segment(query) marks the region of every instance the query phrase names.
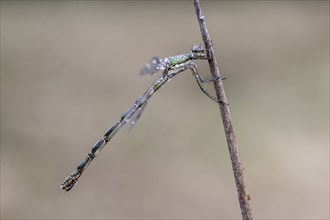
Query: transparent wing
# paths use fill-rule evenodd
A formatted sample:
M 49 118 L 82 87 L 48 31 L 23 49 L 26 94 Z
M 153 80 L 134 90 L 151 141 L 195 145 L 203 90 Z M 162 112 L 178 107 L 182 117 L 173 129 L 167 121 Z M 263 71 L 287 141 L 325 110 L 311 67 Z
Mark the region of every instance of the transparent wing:
M 143 112 L 147 104 L 147 100 L 134 114 L 135 115 L 132 115 L 128 122 L 129 129 L 132 129 L 134 127 L 141 116 L 142 112 Z
M 162 66 L 162 60 L 158 57 L 153 57 L 140 71 L 140 75 L 144 75 L 149 74 L 151 75 L 157 72 Z

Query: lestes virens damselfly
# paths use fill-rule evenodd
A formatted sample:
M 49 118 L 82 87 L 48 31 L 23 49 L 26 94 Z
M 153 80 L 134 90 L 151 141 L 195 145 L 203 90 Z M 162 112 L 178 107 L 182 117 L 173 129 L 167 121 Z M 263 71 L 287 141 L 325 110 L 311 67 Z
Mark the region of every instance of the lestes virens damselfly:
M 137 122 L 146 106 L 148 101 L 154 93 L 168 81 L 178 74 L 188 69 L 191 70 L 201 90 L 210 98 L 216 102 L 219 102 L 216 96 L 205 89 L 205 83 L 209 83 L 217 79 L 205 79 L 200 73 L 194 60 L 208 59 L 207 54 L 205 49 L 198 45 L 194 45 L 189 53 L 169 57 L 162 59 L 155 57 L 142 68 L 139 75 L 144 75 L 148 74 L 152 75 L 162 69 L 162 73 L 143 95 L 139 97 L 131 107 L 127 111 L 123 113 L 118 121 L 107 129 L 101 139 L 96 142 L 89 152 L 86 157 L 69 176 L 65 178 L 61 185 L 61 189 L 68 191 L 75 185 L 83 172 L 93 160 L 120 129 L 128 122 L 131 129 Z

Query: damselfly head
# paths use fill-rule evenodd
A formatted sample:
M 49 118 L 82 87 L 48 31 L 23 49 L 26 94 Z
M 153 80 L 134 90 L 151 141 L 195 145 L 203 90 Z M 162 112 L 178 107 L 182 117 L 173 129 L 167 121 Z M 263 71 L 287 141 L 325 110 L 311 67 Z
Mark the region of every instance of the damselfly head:
M 192 49 L 191 48 L 191 52 L 193 56 L 193 57 L 198 59 L 199 58 L 205 58 L 207 56 L 206 53 L 205 49 L 203 48 L 199 45 L 194 45 Z

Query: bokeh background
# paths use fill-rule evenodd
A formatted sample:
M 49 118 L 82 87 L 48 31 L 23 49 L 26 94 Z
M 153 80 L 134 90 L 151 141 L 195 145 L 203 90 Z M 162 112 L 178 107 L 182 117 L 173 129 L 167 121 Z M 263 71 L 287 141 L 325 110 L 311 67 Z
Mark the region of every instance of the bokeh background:
M 68 193 L 60 189 L 60 183 L 77 165 L 109 126 L 116 121 L 153 82 L 157 76 L 140 77 L 137 72 L 153 56 L 158 55 L 162 57 L 188 52 L 194 43 L 202 43 L 193 4 L 188 1 L 1 1 L 1 219 L 63 219 L 134 218 L 237 219 L 241 218 L 233 175 L 218 106 L 202 93 L 189 72 L 179 75 L 153 96 L 139 122 L 132 131 L 124 127 L 85 172 L 76 187 Z M 329 1 L 202 1 L 201 5 L 213 43 L 221 72 L 229 78 L 224 82 L 244 167 L 255 219 L 329 219 Z M 203 73 L 209 71 L 207 64 L 198 62 Z

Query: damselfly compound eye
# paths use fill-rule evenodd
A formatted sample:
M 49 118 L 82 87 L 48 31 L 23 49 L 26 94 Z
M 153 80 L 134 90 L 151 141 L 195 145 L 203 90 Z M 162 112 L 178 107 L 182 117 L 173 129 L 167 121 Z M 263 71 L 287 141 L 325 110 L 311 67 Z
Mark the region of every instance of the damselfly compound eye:
M 201 53 L 205 51 L 204 48 L 203 48 L 199 45 L 194 45 L 191 51 L 194 53 Z

